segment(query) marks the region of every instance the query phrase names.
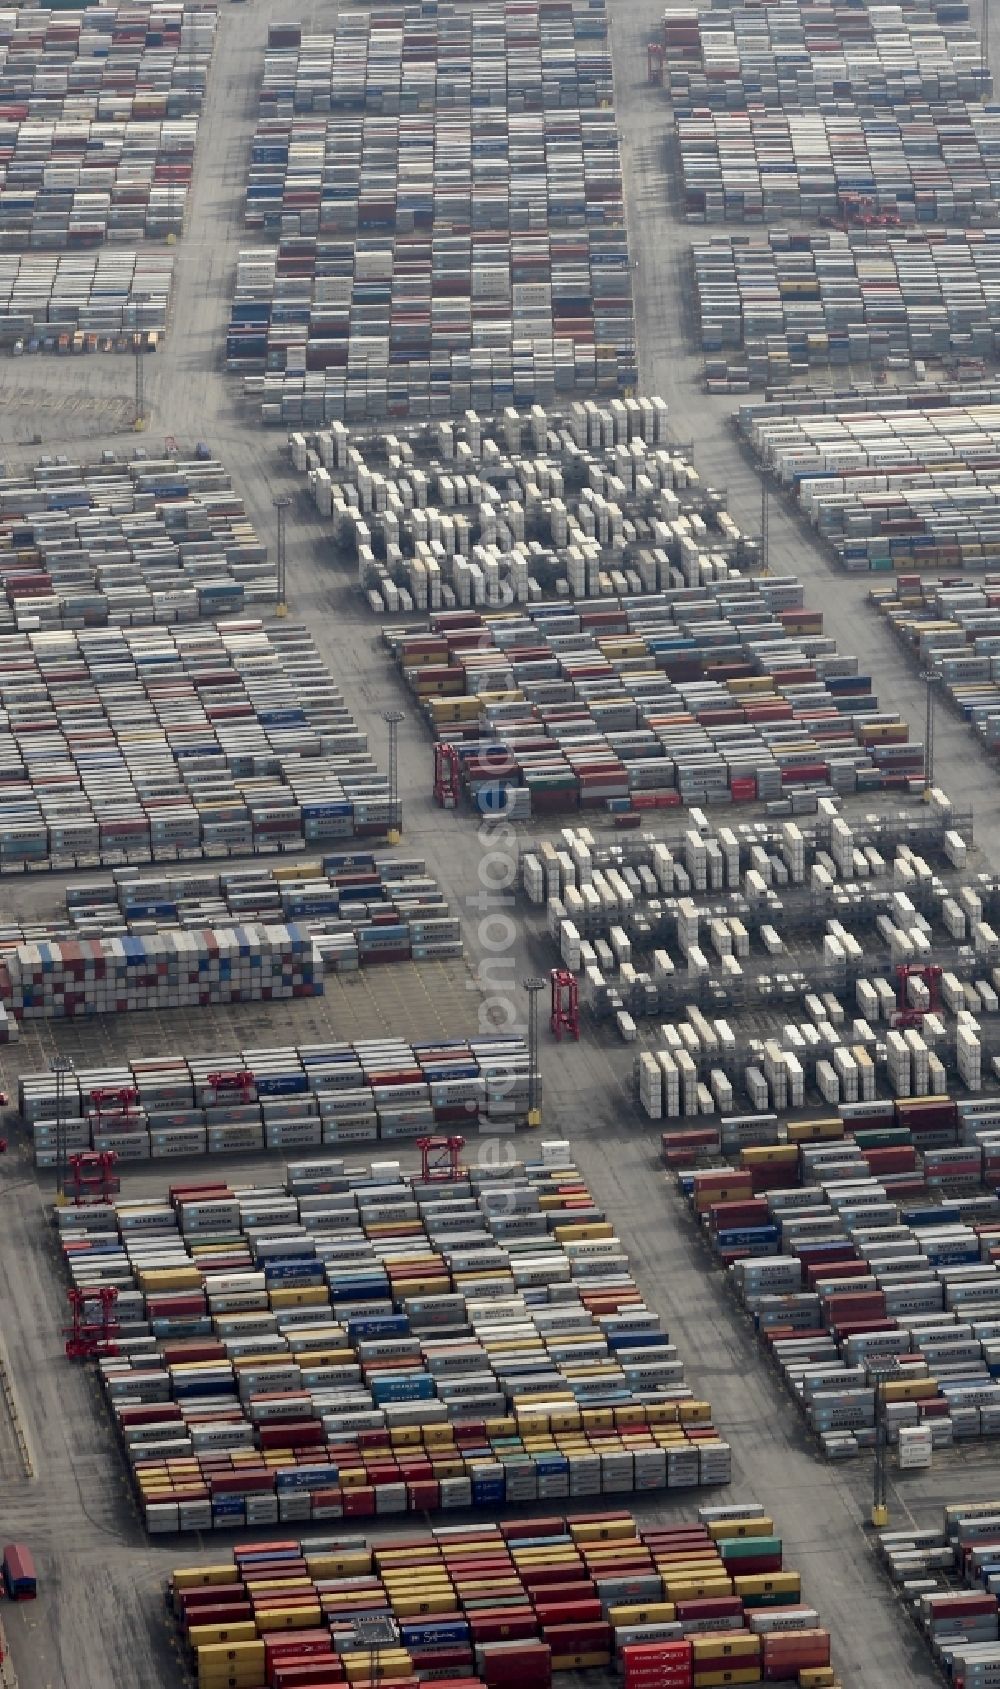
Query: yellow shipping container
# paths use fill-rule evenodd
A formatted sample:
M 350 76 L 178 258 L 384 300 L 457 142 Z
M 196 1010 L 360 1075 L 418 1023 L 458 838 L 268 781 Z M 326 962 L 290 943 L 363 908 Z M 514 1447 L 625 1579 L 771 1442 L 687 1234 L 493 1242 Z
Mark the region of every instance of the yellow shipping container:
M 937 1379 L 928 1377 L 898 1380 L 885 1380 L 882 1384 L 882 1392 L 884 1401 L 918 1400 L 924 1398 L 937 1396 L 938 1390 Z
M 718 1656 L 740 1660 L 759 1657 L 761 1649 L 760 1638 L 754 1633 L 714 1632 L 706 1635 L 696 1635 L 691 1638 L 693 1656 L 696 1663 L 702 1659 Z
M 172 1574 L 172 1584 L 176 1590 L 185 1590 L 238 1582 L 239 1576 L 235 1562 L 205 1566 L 178 1568 Z
M 709 1522 L 709 1535 L 714 1541 L 774 1535 L 774 1526 L 772 1518 L 747 1516 L 743 1518 L 733 1518 Z
M 372 1560 L 371 1550 L 358 1548 L 328 1553 L 306 1553 L 304 1557 L 311 1576 L 314 1580 L 361 1575 L 371 1570 Z
M 772 1594 L 786 1595 L 798 1599 L 801 1592 L 801 1580 L 798 1572 L 778 1572 L 766 1574 L 748 1574 L 734 1577 L 733 1584 L 735 1593 L 742 1597 L 751 1597 Z
M 843 1120 L 835 1118 L 807 1121 L 790 1121 L 786 1123 L 786 1134 L 790 1142 L 797 1143 L 815 1140 L 842 1139 L 845 1134 L 845 1126 Z
M 251 1641 L 258 1639 L 255 1622 L 251 1619 L 221 1624 L 193 1625 L 188 1629 L 188 1643 L 196 1651 L 205 1645 Z
M 262 1633 L 320 1627 L 323 1621 L 322 1608 L 318 1602 L 313 1604 L 284 1607 L 279 1605 L 265 1608 L 256 1607 L 256 1621 L 258 1630 Z
M 762 1681 L 760 1664 L 744 1667 L 736 1667 L 726 1670 L 695 1672 L 693 1678 L 694 1689 L 714 1689 L 718 1686 L 736 1685 L 758 1683 Z
M 655 1602 L 640 1606 L 621 1606 L 610 1609 L 609 1618 L 613 1626 L 623 1628 L 643 1624 L 656 1624 L 674 1622 L 676 1611 L 676 1604 L 669 1602 Z
M 290 1307 L 329 1305 L 329 1289 L 324 1286 L 309 1287 L 309 1286 L 294 1288 L 273 1288 L 269 1291 L 270 1307 L 276 1311 L 281 1308 Z
M 199 1649 L 198 1656 L 199 1676 L 211 1666 L 234 1666 L 255 1667 L 263 1672 L 265 1661 L 265 1649 L 263 1641 L 258 1640 L 227 1644 L 209 1644 Z

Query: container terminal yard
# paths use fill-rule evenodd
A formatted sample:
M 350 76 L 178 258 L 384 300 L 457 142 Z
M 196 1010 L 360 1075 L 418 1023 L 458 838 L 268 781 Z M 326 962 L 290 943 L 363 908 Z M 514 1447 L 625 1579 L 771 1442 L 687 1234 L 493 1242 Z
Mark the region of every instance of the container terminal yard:
M 10 300 L 0 330 L 0 706 L 0 1081 L 8 1096 L 0 1170 L 0 1523 L 35 1559 L 38 1599 L 3 1602 L 4 1681 L 29 1689 L 198 1684 L 207 1689 L 448 1678 L 651 1685 L 778 1681 L 878 1688 L 996 1681 L 994 1295 L 1000 1072 L 1000 796 L 992 728 L 990 431 L 980 412 L 1000 396 L 989 322 L 957 306 L 927 352 L 915 319 L 881 361 L 861 339 L 846 362 L 814 336 L 800 358 L 792 325 L 709 345 L 691 246 L 785 231 L 877 252 L 915 233 L 881 177 L 737 226 L 685 200 L 677 125 L 741 109 L 703 95 L 692 10 L 627 0 L 570 8 L 545 20 L 545 151 L 584 157 L 600 215 L 580 223 L 575 178 L 533 182 L 525 226 L 484 220 L 476 235 L 477 336 L 453 307 L 443 160 L 462 157 L 460 58 L 479 7 L 406 8 L 410 92 L 368 103 L 365 148 L 377 176 L 404 120 L 421 188 L 436 195 L 434 333 L 451 356 L 452 390 L 424 386 L 419 338 L 392 409 L 360 343 L 382 308 L 386 237 L 415 238 L 411 208 L 356 240 L 337 150 L 319 167 L 334 35 L 345 89 L 366 54 L 391 85 L 404 8 L 223 4 L 151 22 L 150 67 L 85 79 L 67 96 L 7 55 L 12 123 L 156 124 L 158 134 L 116 138 L 109 204 L 93 210 L 95 136 L 73 140 L 83 179 L 2 210 L 5 285 L 25 264 L 17 218 L 30 220 L 53 299 L 79 259 L 98 350 L 62 354 Z M 989 101 L 980 8 L 833 8 L 778 6 L 796 49 L 849 29 L 862 59 L 836 72 L 879 110 Z M 824 459 L 798 479 L 759 443 L 823 417 L 936 412 L 944 387 L 974 414 L 913 526 L 833 510 L 905 490 L 896 460 Z M 480 12 L 477 155 L 539 170 L 530 8 L 508 7 L 507 96 L 502 96 L 503 7 Z M 344 189 L 324 228 L 351 264 L 312 294 L 315 336 L 301 366 L 332 397 L 327 415 L 299 405 L 265 251 L 308 239 L 313 179 Z M 519 354 L 509 387 L 493 287 L 528 235 L 545 237 L 551 285 L 513 275 L 537 343 L 580 283 L 618 350 L 597 360 L 563 318 L 555 361 Z M 953 194 L 941 171 L 919 233 L 989 234 L 989 193 Z M 425 1184 L 416 1134 L 463 1136 L 463 1181 Z M 379 1643 L 350 1631 L 354 1579 L 399 1622 Z M 233 368 L 233 333 L 266 322 L 285 362 Z M 758 76 L 769 117 L 816 116 L 800 58 L 795 95 Z M 81 1150 L 106 1159 L 80 1208 L 53 1205 Z M 338 334 L 372 406 L 342 414 Z M 480 826 L 472 800 L 486 784 L 506 792 L 503 827 Z M 301 127 L 296 167 L 263 155 L 292 116 Z M 531 1069 L 527 979 L 540 980 L 538 1074 Z M 414 69 L 433 30 L 440 112 Z M 886 1466 L 886 1522 L 872 1526 L 874 1445 Z M 537 1559 L 567 1568 L 559 1600 L 538 1595 Z M 115 268 L 121 319 L 102 318 L 97 275 Z M 280 1585 L 282 1563 L 300 1592 L 265 1605 L 252 1572 Z M 404 1563 L 437 1599 L 417 1629 Z M 100 1305 L 119 1328 L 66 1353 Z M 477 1553 L 489 1554 L 491 1614 L 468 1580 Z M 512 1215 L 498 1199 L 513 1159 L 527 1166 Z M 566 1022 L 558 1039 L 549 1028 L 551 970 Z M 919 75 L 906 72 L 909 31 L 923 34 Z

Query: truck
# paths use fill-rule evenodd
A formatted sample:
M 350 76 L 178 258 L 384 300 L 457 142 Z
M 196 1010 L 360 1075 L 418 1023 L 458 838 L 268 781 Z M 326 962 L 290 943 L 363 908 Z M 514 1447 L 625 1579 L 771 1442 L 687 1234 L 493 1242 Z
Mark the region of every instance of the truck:
M 4 1546 L 2 1564 L 4 1585 L 9 1598 L 16 1601 L 34 1599 L 37 1592 L 37 1580 L 33 1558 L 30 1551 L 23 1544 L 13 1543 Z

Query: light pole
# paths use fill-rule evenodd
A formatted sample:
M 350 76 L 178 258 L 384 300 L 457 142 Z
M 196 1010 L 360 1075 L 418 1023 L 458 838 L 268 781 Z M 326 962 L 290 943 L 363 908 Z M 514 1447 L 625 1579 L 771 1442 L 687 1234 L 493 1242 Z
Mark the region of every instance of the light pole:
M 932 669 L 928 669 L 924 676 L 926 687 L 925 728 L 925 747 L 924 798 L 928 799 L 934 783 L 934 746 L 937 675 Z
M 762 478 L 761 489 L 761 573 L 766 576 L 769 574 L 769 512 L 770 494 L 768 485 L 766 480 Z
M 401 812 L 398 794 L 397 734 L 399 725 L 405 720 L 405 713 L 397 708 L 382 711 L 382 719 L 387 723 L 389 730 L 389 774 L 391 821 L 391 828 L 398 833 L 401 829 Z
M 286 589 L 285 520 L 285 513 L 291 502 L 287 495 L 278 495 L 271 501 L 277 514 L 277 590 L 276 615 L 284 618 L 288 613 Z
M 535 1127 L 541 1124 L 540 1098 L 538 998 L 546 986 L 546 979 L 532 975 L 522 982 L 529 996 L 528 1030 L 529 1080 L 528 1105 L 528 1124 Z
M 138 327 L 134 332 L 135 378 L 135 408 L 134 431 L 139 432 L 144 430 L 146 422 L 146 411 L 145 396 L 143 331 Z
M 66 1076 L 75 1071 L 72 1059 L 65 1056 L 55 1056 L 50 1063 L 50 1069 L 55 1077 L 56 1143 L 56 1171 L 57 1205 L 61 1205 L 65 1197 L 68 1154 L 66 1108 Z

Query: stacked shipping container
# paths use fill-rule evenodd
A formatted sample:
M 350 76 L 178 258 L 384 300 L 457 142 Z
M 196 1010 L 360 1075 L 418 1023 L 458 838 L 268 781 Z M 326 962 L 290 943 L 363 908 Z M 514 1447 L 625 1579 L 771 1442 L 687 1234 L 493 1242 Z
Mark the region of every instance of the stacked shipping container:
M 149 459 L 123 460 L 108 452 L 100 463 L 41 462 L 0 480 L 0 572 L 8 626 L 51 627 L 137 626 L 214 618 L 276 597 L 276 573 L 222 464 L 212 460 Z
M 173 265 L 170 255 L 148 250 L 114 249 L 91 255 L 0 255 L 0 345 L 15 345 L 20 339 L 26 350 L 35 350 L 35 343 L 65 348 L 78 334 L 104 349 L 110 339 L 117 349 L 133 351 L 136 334 L 149 343 L 166 326 Z
M 280 237 L 278 246 L 242 252 L 226 350 L 230 369 L 264 375 L 247 386 L 261 398 L 263 420 L 288 425 L 497 409 L 576 391 L 617 392 L 636 383 L 631 296 L 617 132 L 609 110 L 612 88 L 604 6 L 538 0 L 538 4 L 439 8 L 432 18 L 401 6 L 344 16 L 332 37 L 295 37 L 265 59 L 260 118 L 252 150 L 247 223 Z
M 264 1001 L 321 994 L 325 974 L 405 960 L 429 961 L 462 955 L 460 925 L 419 859 L 373 858 L 356 853 L 286 870 L 242 869 L 216 875 L 140 879 L 136 870 L 120 870 L 111 883 L 68 888 L 64 920 L 0 930 L 0 998 L 19 1019 L 86 1015 L 156 1007 L 198 1006 L 209 1002 Z
M 321 514 L 332 519 L 335 544 L 357 563 L 358 578 L 375 612 L 531 601 L 556 590 L 578 596 L 649 590 L 668 585 L 678 573 L 690 586 L 735 574 L 737 561 L 752 563 L 755 550 L 723 507 L 723 495 L 703 485 L 694 466 L 668 442 L 664 401 L 629 399 L 601 409 L 590 401 L 553 414 L 536 405 L 526 418 L 512 409 L 484 424 L 476 413 L 421 429 L 410 427 L 372 439 L 355 436 L 342 424 L 312 436 L 291 435 L 293 465 L 308 474 L 311 494 Z
M 212 852 L 255 854 L 352 836 L 384 837 L 397 823 L 397 805 L 305 632 L 247 620 L 174 628 L 16 634 L 0 640 L 5 677 L 0 684 L 0 718 L 8 731 L 3 760 L 4 800 L 0 806 L 0 873 L 45 866 L 114 864 Z
M 922 359 L 947 357 L 995 358 L 1000 320 L 1000 245 L 991 232 L 917 232 L 902 230 L 801 235 L 778 230 L 758 239 L 716 236 L 692 246 L 703 350 L 710 355 L 742 348 L 751 384 L 779 384 L 810 365 L 835 366 L 862 361 L 880 364 L 888 358 Z
M 862 199 L 877 213 L 889 213 L 903 222 L 947 222 L 972 227 L 1000 221 L 1000 169 L 996 157 L 1000 120 L 991 107 L 952 103 L 933 108 L 897 106 L 884 117 L 866 117 L 849 109 L 841 117 L 812 112 L 800 114 L 754 110 L 734 114 L 711 112 L 677 120 L 685 214 L 691 222 L 743 221 L 774 217 L 800 217 L 814 221 L 841 213 L 848 201 Z
M 1000 1350 L 996 1338 L 1000 1298 L 1000 1113 L 996 1096 L 955 1101 L 942 1097 L 844 1107 L 836 1119 L 788 1121 L 782 1143 L 746 1137 L 734 1165 L 677 1174 L 707 1237 L 722 1261 L 828 1456 L 838 1459 L 874 1442 L 877 1404 L 868 1360 L 892 1356 L 899 1370 L 881 1386 L 886 1427 L 893 1443 L 905 1427 L 927 1425 L 935 1446 L 1000 1433 Z
M 65 1080 L 62 1106 L 51 1073 L 24 1074 L 19 1080 L 19 1107 L 25 1127 L 31 1132 L 38 1166 L 55 1166 L 59 1124 L 65 1129 L 69 1149 L 114 1150 L 121 1160 L 311 1147 L 417 1137 L 452 1123 L 473 1124 L 481 1117 L 499 1132 L 526 1120 L 530 1090 L 527 1051 L 523 1039 L 497 1037 L 414 1046 L 398 1038 L 280 1049 L 246 1049 L 202 1058 L 162 1057 L 106 1069 L 76 1070 Z
M 635 1287 L 621 1245 L 569 1161 L 568 1145 L 552 1143 L 538 1164 L 471 1173 L 445 1185 L 403 1179 L 393 1162 L 348 1171 L 342 1162 L 292 1164 L 284 1192 L 217 1185 L 173 1187 L 165 1204 L 124 1202 L 71 1215 L 60 1225 L 64 1253 L 75 1287 L 116 1286 L 122 1330 L 117 1359 L 102 1362 L 103 1380 L 151 1530 L 200 1529 L 521 1501 L 729 1481 L 729 1452 L 711 1425 L 709 1405 L 694 1399 L 673 1346 Z
M 856 659 L 842 658 L 821 631 L 822 618 L 802 609 L 802 585 L 793 579 L 768 576 L 689 589 L 683 584 L 644 599 L 541 603 L 522 614 L 455 612 L 433 616 L 426 634 L 386 633 L 400 666 L 438 737 L 455 745 L 466 790 L 478 802 L 540 813 L 622 801 L 635 807 L 779 797 L 786 788 L 805 784 L 840 790 L 872 789 L 906 780 L 922 770 L 922 753 L 897 715 L 879 710 L 869 685 L 862 695 L 837 693 L 834 678 L 857 673 Z
M 947 100 L 989 98 L 993 81 L 974 32 L 936 17 L 910 13 L 896 5 L 837 5 L 824 2 L 816 4 L 704 10 L 670 9 L 664 15 L 665 81 L 674 109 L 687 114 L 693 107 L 734 110 L 755 103 L 774 109 L 805 110 L 847 99 L 878 108 L 890 108 L 918 96 L 936 104 Z
M 429 1669 L 451 1689 L 549 1689 L 554 1671 L 623 1669 L 627 1689 L 656 1685 L 658 1689 L 777 1680 L 834 1686 L 829 1639 L 814 1610 L 802 1602 L 799 1574 L 784 1570 L 781 1542 L 760 1506 L 698 1509 L 697 1521 L 642 1528 L 624 1510 L 493 1523 L 391 1539 L 238 1544 L 227 1564 L 175 1570 L 167 1599 L 202 1689 L 214 1689 L 231 1673 L 248 1689 L 285 1689 L 301 1681 L 329 1689 L 344 1683 L 388 1681 L 413 1689 Z M 365 1649 L 362 1613 L 374 1615 L 395 1642 Z

